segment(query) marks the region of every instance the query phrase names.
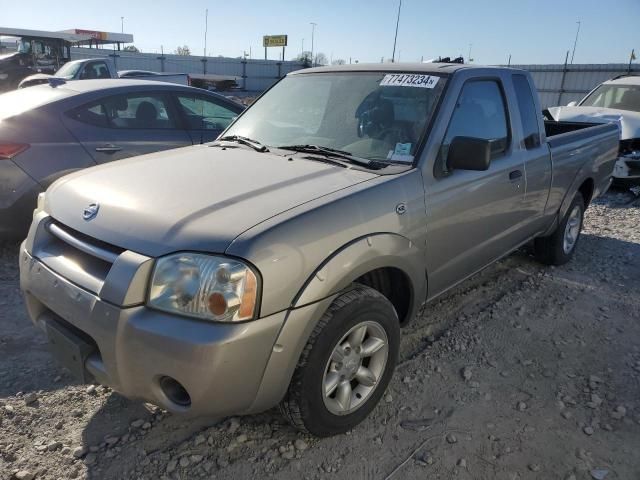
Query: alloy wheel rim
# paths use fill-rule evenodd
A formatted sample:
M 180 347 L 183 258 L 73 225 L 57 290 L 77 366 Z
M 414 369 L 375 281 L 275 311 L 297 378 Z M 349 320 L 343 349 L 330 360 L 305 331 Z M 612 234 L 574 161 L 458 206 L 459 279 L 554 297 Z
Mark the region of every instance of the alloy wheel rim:
M 346 415 L 352 413 L 366 403 L 378 385 L 384 373 L 389 353 L 388 339 L 385 330 L 379 323 L 371 321 L 364 321 L 351 328 L 336 344 L 326 364 L 322 381 L 322 394 L 325 407 L 332 413 L 336 415 Z
M 569 254 L 575 246 L 580 232 L 581 222 L 581 209 L 577 204 L 571 212 L 566 224 L 563 241 L 563 249 L 565 254 Z

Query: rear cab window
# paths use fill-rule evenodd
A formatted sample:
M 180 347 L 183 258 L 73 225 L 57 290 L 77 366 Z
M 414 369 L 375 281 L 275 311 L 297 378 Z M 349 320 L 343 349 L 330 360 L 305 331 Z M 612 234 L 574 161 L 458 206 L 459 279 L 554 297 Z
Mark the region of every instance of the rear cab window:
M 538 117 L 531 87 L 525 75 L 521 74 L 514 74 L 512 77 L 520 114 L 520 119 L 522 127 L 524 145 L 527 150 L 532 149 L 541 145 Z

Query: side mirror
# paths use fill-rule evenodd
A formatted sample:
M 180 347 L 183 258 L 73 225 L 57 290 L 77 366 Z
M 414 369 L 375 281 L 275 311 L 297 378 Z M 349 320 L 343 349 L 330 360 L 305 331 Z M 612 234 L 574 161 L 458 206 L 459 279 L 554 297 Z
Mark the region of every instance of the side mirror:
M 453 170 L 458 169 L 467 170 L 484 171 L 488 169 L 490 165 L 491 153 L 491 141 L 489 140 L 471 137 L 458 136 L 453 138 L 448 150 L 447 161 L 448 169 Z
M 572 101 L 567 104 L 568 107 L 572 107 L 577 105 L 577 102 L 576 101 Z

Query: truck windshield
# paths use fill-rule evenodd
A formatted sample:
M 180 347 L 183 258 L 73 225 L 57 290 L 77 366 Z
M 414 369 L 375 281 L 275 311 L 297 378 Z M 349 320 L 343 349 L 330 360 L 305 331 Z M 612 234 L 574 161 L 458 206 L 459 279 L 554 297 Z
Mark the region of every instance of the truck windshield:
M 374 72 L 327 73 L 297 74 L 288 76 L 270 90 L 253 105 L 225 132 L 225 136 L 235 135 L 256 140 L 266 147 L 279 148 L 295 146 L 312 146 L 336 149 L 354 156 L 371 160 L 405 163 L 411 163 L 446 82 L 446 77 L 426 74 L 414 74 Z
M 69 62 L 61 67 L 55 74 L 56 78 L 57 77 L 68 79 L 72 79 L 76 74 L 81 67 L 83 62 Z
M 581 102 L 580 106 L 608 108 L 633 111 L 640 112 L 640 85 L 624 85 L 606 84 L 600 86 Z

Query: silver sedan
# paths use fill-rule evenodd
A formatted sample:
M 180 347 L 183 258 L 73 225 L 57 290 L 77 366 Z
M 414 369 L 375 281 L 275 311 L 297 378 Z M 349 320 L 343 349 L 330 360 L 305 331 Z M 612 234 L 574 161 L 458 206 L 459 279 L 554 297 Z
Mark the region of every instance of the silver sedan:
M 245 107 L 217 94 L 189 87 L 152 81 L 119 79 L 72 81 L 54 80 L 49 83 L 0 95 L 0 238 L 17 237 L 26 235 L 38 194 L 63 175 L 77 170 L 120 159 L 214 140 Z

